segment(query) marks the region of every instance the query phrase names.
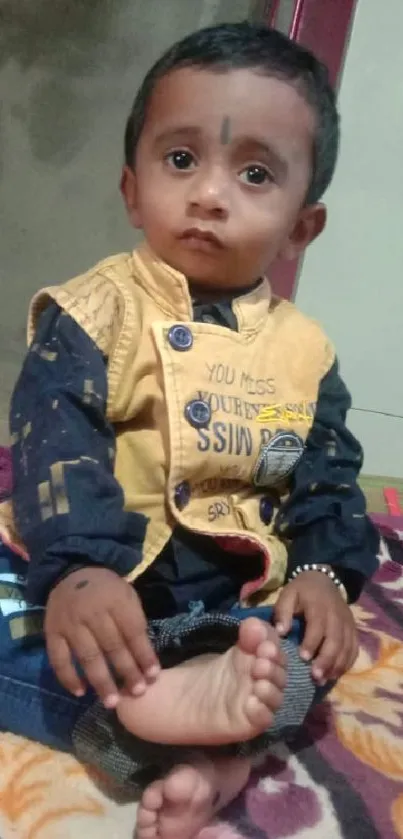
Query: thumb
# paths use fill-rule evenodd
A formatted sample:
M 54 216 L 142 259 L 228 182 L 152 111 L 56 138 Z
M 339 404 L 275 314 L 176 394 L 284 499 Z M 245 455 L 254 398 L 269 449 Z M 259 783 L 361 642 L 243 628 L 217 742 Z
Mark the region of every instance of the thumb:
M 285 635 L 290 632 L 292 624 L 292 620 L 296 610 L 298 594 L 296 588 L 290 584 L 287 584 L 283 589 L 274 608 L 274 621 L 275 627 L 279 635 Z

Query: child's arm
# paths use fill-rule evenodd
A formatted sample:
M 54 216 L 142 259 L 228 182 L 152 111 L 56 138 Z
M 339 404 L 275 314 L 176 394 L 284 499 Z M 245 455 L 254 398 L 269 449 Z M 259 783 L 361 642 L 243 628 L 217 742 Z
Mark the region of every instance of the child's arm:
M 32 602 L 48 604 L 45 626 L 49 653 L 60 681 L 71 691 L 80 691 L 80 683 L 71 666 L 71 651 L 81 663 L 88 679 L 104 700 L 117 691 L 102 654 L 110 649 L 109 659 L 131 689 L 139 680 L 139 672 L 156 664 L 155 655 L 149 643 L 144 618 L 133 588 L 123 579 L 141 559 L 146 520 L 141 514 L 125 512 L 123 492 L 113 473 L 115 438 L 113 429 L 106 419 L 107 386 L 106 361 L 92 341 L 74 320 L 52 305 L 42 314 L 34 340 L 27 355 L 12 400 L 10 423 L 13 440 L 13 464 L 14 478 L 13 503 L 17 526 L 30 555 L 28 570 L 28 597 Z M 80 630 L 81 623 L 90 625 L 90 634 Z M 77 579 L 86 567 L 85 579 Z
M 290 496 L 278 514 L 277 525 L 279 535 L 292 540 L 289 552 L 288 567 L 289 577 L 295 568 L 304 563 L 318 563 L 333 566 L 342 577 L 351 602 L 358 599 L 365 581 L 372 576 L 378 566 L 379 534 L 366 514 L 366 501 L 357 481 L 363 462 L 363 453 L 360 445 L 346 426 L 346 417 L 351 405 L 351 397 L 339 375 L 337 361 L 322 380 L 319 390 L 315 420 L 307 439 L 304 453 L 291 479 Z
M 315 420 L 307 441 L 305 451 L 292 477 L 289 499 L 278 513 L 277 528 L 280 536 L 291 540 L 288 565 L 288 580 L 294 570 L 306 564 L 317 564 L 331 567 L 344 584 L 350 603 L 358 598 L 366 579 L 374 573 L 378 564 L 379 535 L 366 514 L 365 500 L 357 482 L 363 459 L 362 448 L 346 427 L 346 416 L 351 404 L 350 396 L 339 375 L 337 361 L 322 381 L 319 391 Z M 356 644 L 352 636 L 352 624 L 338 589 L 322 572 L 307 571 L 300 574 L 286 586 L 277 604 L 276 619 L 287 629 L 293 614 L 302 613 L 308 622 L 303 647 L 309 657 L 314 658 L 314 671 L 322 673 L 322 679 L 337 677 L 350 663 Z

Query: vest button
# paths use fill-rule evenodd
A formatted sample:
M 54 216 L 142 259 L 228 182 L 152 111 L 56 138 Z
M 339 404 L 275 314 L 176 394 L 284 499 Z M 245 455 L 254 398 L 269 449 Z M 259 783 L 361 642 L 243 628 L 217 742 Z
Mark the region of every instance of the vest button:
M 260 517 L 263 524 L 268 525 L 271 523 L 273 516 L 273 505 L 271 501 L 268 497 L 262 497 L 260 500 Z
M 195 428 L 202 428 L 208 426 L 211 418 L 211 409 L 209 403 L 199 399 L 188 402 L 184 411 L 185 416 L 190 425 Z
M 203 314 L 201 318 L 201 320 L 203 323 L 210 324 L 216 324 L 216 320 L 214 317 L 214 316 L 207 314 Z
M 174 501 L 176 506 L 178 510 L 184 509 L 187 505 L 189 501 L 190 497 L 190 484 L 186 481 L 184 481 L 175 487 L 174 496 Z
M 168 341 L 172 348 L 178 351 L 187 351 L 192 347 L 193 341 L 193 336 L 191 330 L 185 326 L 176 324 L 170 328 L 168 334 Z

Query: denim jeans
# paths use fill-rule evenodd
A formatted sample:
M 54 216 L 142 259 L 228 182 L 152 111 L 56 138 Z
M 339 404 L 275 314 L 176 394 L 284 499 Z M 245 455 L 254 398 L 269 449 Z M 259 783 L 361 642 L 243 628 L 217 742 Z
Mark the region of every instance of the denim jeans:
M 144 743 L 141 744 L 141 762 L 134 755 L 136 739 L 129 734 L 124 745 L 125 754 L 116 761 L 116 744 L 110 760 L 94 742 L 100 721 L 113 740 L 118 723 L 102 708 L 91 688 L 83 698 L 75 698 L 61 686 L 53 672 L 47 656 L 42 627 L 44 614 L 43 608 L 28 605 L 24 598 L 26 562 L 0 542 L 0 728 L 37 741 L 59 750 L 74 752 L 117 776 L 116 766 L 129 765 L 136 770 L 144 761 Z M 189 656 L 208 651 L 221 653 L 236 641 L 240 621 L 253 615 L 270 622 L 272 611 L 270 607 L 250 609 L 233 608 L 227 613 L 205 613 L 202 602 L 190 604 L 190 613 L 158 621 L 154 620 L 149 623 L 150 636 L 164 666 L 169 666 Z M 278 728 L 271 737 L 270 732 L 264 735 L 264 749 L 269 739 L 281 739 L 287 730 L 301 723 L 309 707 L 323 698 L 329 688 L 315 688 L 310 681 L 309 667 L 300 660 L 297 653 L 303 630 L 302 622 L 294 621 L 292 630 L 285 643 L 293 654 L 289 678 L 291 694 Z M 238 753 L 258 753 L 262 747 L 243 744 Z M 126 770 L 120 770 L 120 780 L 127 780 Z M 161 747 L 165 752 L 171 747 Z M 80 735 L 84 745 L 80 747 Z
M 25 578 L 27 563 L 0 542 L 0 728 L 39 741 L 57 749 L 70 750 L 72 743 L 72 732 L 79 716 L 95 698 L 91 692 L 81 699 L 76 698 L 62 688 L 53 672 L 47 656 L 42 627 L 44 610 L 40 607 L 29 607 L 24 598 Z

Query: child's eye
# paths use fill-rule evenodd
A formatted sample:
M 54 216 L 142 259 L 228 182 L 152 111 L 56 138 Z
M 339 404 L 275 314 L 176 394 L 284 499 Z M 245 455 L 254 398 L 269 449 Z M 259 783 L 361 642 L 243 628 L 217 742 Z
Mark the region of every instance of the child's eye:
M 273 182 L 273 177 L 270 171 L 266 167 L 254 164 L 249 166 L 240 173 L 240 179 L 245 183 L 258 186 L 263 184 L 267 182 Z
M 171 152 L 166 155 L 166 161 L 177 170 L 187 170 L 193 167 L 195 163 L 194 156 L 190 152 L 186 150 L 179 149 Z

